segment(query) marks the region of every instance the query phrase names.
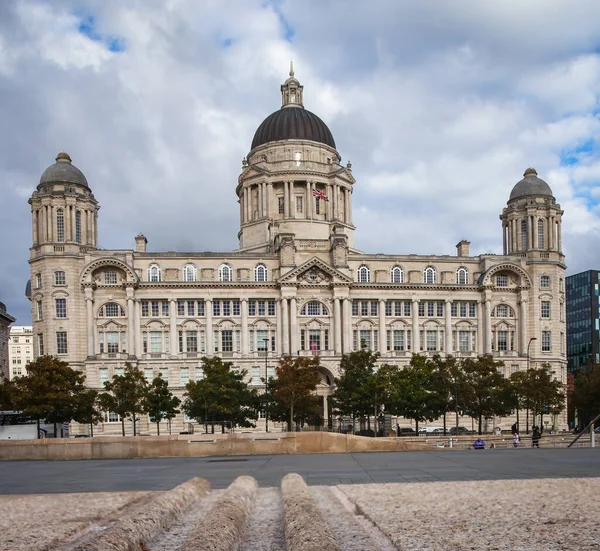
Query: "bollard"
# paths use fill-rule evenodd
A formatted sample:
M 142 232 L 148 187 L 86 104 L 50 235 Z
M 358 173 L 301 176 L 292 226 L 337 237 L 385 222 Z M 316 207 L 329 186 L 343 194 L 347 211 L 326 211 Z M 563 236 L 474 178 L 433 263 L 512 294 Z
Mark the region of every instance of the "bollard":
M 453 447 L 453 438 L 451 437 L 449 437 L 448 442 L 448 447 L 451 448 Z

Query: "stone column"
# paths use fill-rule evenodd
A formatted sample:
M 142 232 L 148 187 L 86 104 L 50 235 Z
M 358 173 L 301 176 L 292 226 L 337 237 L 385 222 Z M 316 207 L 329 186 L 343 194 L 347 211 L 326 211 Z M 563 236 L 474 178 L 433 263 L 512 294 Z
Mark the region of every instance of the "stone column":
M 295 297 L 290 298 L 290 351 L 291 355 L 296 355 L 298 350 L 298 346 L 297 342 L 298 338 L 297 332 L 297 302 Z
M 248 298 L 241 298 L 241 348 L 243 357 L 247 357 L 249 353 L 249 343 L 248 320 Z
M 445 329 L 446 337 L 445 348 L 445 352 L 449 355 L 453 353 L 452 344 L 452 326 L 451 311 L 452 299 L 446 299 L 445 308 Z M 458 341 L 457 342 L 457 349 L 460 349 Z
M 483 311 L 482 302 L 480 299 L 477 303 L 477 355 L 483 355 L 484 349 L 484 334 Z
M 284 218 L 289 218 L 289 182 L 285 181 L 283 182 L 284 186 Z
M 68 204 L 63 207 L 63 222 L 64 238 L 64 242 L 68 242 L 71 241 L 71 210 Z
M 97 213 L 94 211 L 92 211 L 92 245 L 94 246 L 97 242 Z
M 491 303 L 489 298 L 485 298 L 484 308 L 485 312 L 484 315 L 485 337 L 485 354 L 492 354 L 492 340 L 491 317 Z
M 557 236 L 557 250 L 559 253 L 562 252 L 562 240 L 561 229 L 561 225 L 560 218 L 556 224 Z
M 51 242 L 55 241 L 55 222 L 56 224 L 55 215 L 55 210 L 53 206 L 49 204 L 48 208 L 49 216 L 50 221 L 48 225 L 49 233 L 49 239 Z
M 282 318 L 283 318 L 281 310 L 282 308 L 282 301 L 281 299 L 276 302 L 276 355 L 281 357 L 282 353 Z
M 420 342 L 419 321 L 418 310 L 419 300 L 413 297 L 412 302 L 412 353 L 420 353 Z
M 507 226 L 503 221 L 502 225 L 503 235 L 503 254 L 506 255 L 507 253 Z
M 136 354 L 139 359 L 143 353 L 142 339 L 141 332 L 141 304 L 139 300 L 136 300 L 134 305 L 135 309 L 135 326 L 134 330 L 135 336 L 135 342 Z
M 521 355 L 525 356 L 527 352 L 528 341 L 527 320 L 527 301 L 525 297 L 521 297 L 520 308 L 520 329 Z
M 312 193 L 311 189 L 312 187 L 312 183 L 308 181 L 306 183 L 306 218 L 308 219 L 312 218 Z
M 270 207 L 271 199 L 273 195 L 272 190 L 272 183 L 267 181 L 266 186 L 266 217 L 269 218 L 270 216 Z
M 295 182 L 290 180 L 289 185 L 289 193 L 288 197 L 289 203 L 288 211 L 291 218 L 296 218 L 295 213 L 295 207 L 294 203 L 295 195 Z
M 177 319 L 177 307 L 176 300 L 172 298 L 169 302 L 170 340 L 170 356 L 175 356 L 179 353 L 178 344 Z
M 289 336 L 289 324 L 288 303 L 288 298 L 282 298 L 281 302 L 282 308 L 282 325 L 283 339 L 282 337 L 283 353 L 285 355 L 290 355 Z
M 127 295 L 128 319 L 128 331 L 127 348 L 129 355 L 135 356 L 137 352 L 136 350 L 135 331 L 135 312 L 134 289 L 133 287 L 127 287 L 126 291 Z
M 347 353 L 351 352 L 352 346 L 351 340 L 352 338 L 351 311 L 351 303 L 349 298 L 344 298 L 342 306 L 343 326 L 343 353 Z
M 347 221 L 346 219 L 347 224 L 352 224 L 352 198 L 351 200 L 352 194 L 351 189 L 346 190 L 347 197 L 347 201 L 346 205 L 347 213 Z
M 334 350 L 336 355 L 342 353 L 342 326 L 340 302 L 340 298 L 336 297 L 334 300 Z
M 325 394 L 323 397 L 323 402 L 324 414 L 323 412 L 324 424 L 326 426 L 328 426 L 328 396 Z
M 534 218 L 532 215 L 528 215 L 528 247 L 529 249 L 533 249 L 534 245 L 534 233 L 533 228 L 534 222 Z
M 243 225 L 246 221 L 247 207 L 246 208 L 247 200 L 247 189 L 243 188 L 241 192 L 240 201 L 241 218 L 241 222 Z
M 86 310 L 87 338 L 87 357 L 95 357 L 95 334 L 93 306 L 94 304 L 93 295 L 94 293 L 92 288 L 86 286 L 85 290 Z
M 333 206 L 332 199 L 333 201 L 332 192 L 332 188 L 331 184 L 327 184 L 326 189 L 327 199 L 328 197 L 326 215 L 328 221 L 331 221 L 333 218 L 332 208 Z
M 553 231 L 554 230 L 553 225 L 553 218 L 549 215 L 546 220 L 547 220 L 548 245 L 548 250 L 553 250 L 554 246 Z
M 213 355 L 214 341 L 213 331 L 212 316 L 212 299 L 205 299 L 205 310 L 206 332 L 206 350 L 208 356 Z
M 380 298 L 379 303 L 379 351 L 382 356 L 387 352 L 386 348 L 387 338 L 385 318 L 385 300 Z

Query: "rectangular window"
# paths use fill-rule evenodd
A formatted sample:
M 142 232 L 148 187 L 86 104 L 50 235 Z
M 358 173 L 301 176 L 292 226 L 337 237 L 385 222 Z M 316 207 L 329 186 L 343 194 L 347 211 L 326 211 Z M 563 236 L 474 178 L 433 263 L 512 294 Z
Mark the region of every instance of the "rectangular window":
M 309 346 L 309 350 L 313 352 L 317 352 L 317 351 L 321 350 L 321 333 L 319 329 L 315 330 L 310 329 L 308 332 Z
M 284 214 L 285 210 L 285 199 L 283 196 L 279 196 L 278 199 L 278 213 L 280 214 Z
M 145 300 L 141 301 L 141 313 L 142 317 L 148 317 L 149 315 L 149 302 Z
M 157 301 L 152 301 L 151 304 L 151 309 L 152 317 L 158 317 L 159 315 L 159 302 Z
M 300 336 L 300 349 L 302 350 L 306 350 L 305 329 L 301 329 Z
M 152 331 L 148 334 L 150 334 L 150 353 L 162 353 L 162 332 L 158 331 Z
M 194 353 L 198 352 L 198 335 L 197 331 L 186 331 L 186 348 L 187 352 L 191 352 Z
M 68 352 L 67 332 L 62 331 L 56 333 L 56 338 L 57 354 L 67 354 Z
M 470 350 L 469 345 L 469 331 L 459 331 L 459 351 L 463 352 L 467 352 Z
M 108 271 L 104 273 L 105 284 L 117 284 L 117 272 L 113 271 Z
M 154 377 L 153 372 L 153 368 L 144 368 L 144 377 L 147 383 L 152 383 Z
M 115 331 L 105 333 L 106 337 L 106 349 L 109 354 L 115 354 L 119 352 L 119 333 Z
M 227 317 L 231 316 L 231 301 L 226 301 L 228 300 L 222 302 L 223 309 L 223 316 Z
M 222 348 L 222 352 L 233 352 L 233 330 L 224 330 L 221 332 Z
M 418 316 L 420 317 L 424 317 L 425 315 L 425 303 L 420 301 L 418 304 Z
M 169 368 L 167 367 L 160 367 L 159 370 L 159 372 L 163 380 L 165 380 L 167 383 L 168 385 L 169 379 Z
M 253 366 L 252 369 L 252 375 L 251 384 L 254 385 L 259 385 L 261 384 L 260 375 L 260 366 Z
M 232 300 L 233 306 L 233 316 L 239 316 L 241 315 L 240 302 L 239 300 L 234 300 L 233 302 Z
M 321 314 L 321 306 L 320 302 L 312 301 L 307 304 L 306 309 L 306 314 L 310 316 L 317 316 Z
M 360 330 L 360 349 L 364 349 L 369 350 L 371 349 L 371 331 L 369 330 Z
M 549 289 L 550 287 L 550 277 L 545 275 L 540 277 L 540 288 L 545 289 Z
M 255 300 L 251 300 L 249 301 L 248 302 L 248 308 L 249 316 L 256 316 L 256 302 Z
M 320 198 L 318 197 L 316 198 L 315 207 L 315 214 L 320 214 Z
M 178 347 L 179 353 L 183 353 L 184 352 L 183 345 L 183 331 L 178 331 Z
M 296 199 L 296 209 L 297 213 L 302 213 L 303 211 L 303 197 L 301 196 L 297 196 Z
M 358 350 L 358 332 L 357 330 L 353 330 L 353 350 Z
M 256 330 L 256 340 L 257 338 L 256 347 L 257 351 L 266 351 L 268 348 L 268 330 Z
M 60 285 L 66 285 L 66 281 L 65 272 L 63 271 L 58 271 L 54 273 L 55 277 L 55 285 L 59 286 Z
M 241 350 L 241 334 L 239 330 L 237 331 L 235 331 L 235 350 L 236 352 L 240 352 Z
M 330 330 L 326 329 L 324 331 L 324 340 L 323 349 L 325 350 L 329 350 L 329 331 Z
M 541 304 L 541 317 L 545 319 L 549 319 L 550 318 L 551 310 L 551 305 L 550 301 L 542 301 Z
M 466 318 L 467 316 L 467 303 L 463 302 L 461 302 L 460 305 L 460 317 L 462 318 Z
M 198 317 L 206 316 L 205 315 L 205 304 L 204 300 L 198 300 L 197 303 L 197 313 Z
M 359 314 L 359 301 L 354 300 L 353 302 L 352 300 L 352 316 L 358 316 Z
M 255 331 L 251 330 L 249 332 L 249 351 L 252 352 L 254 351 L 254 342 L 255 344 L 254 337 L 254 332 Z
M 147 353 L 148 351 L 148 342 L 147 333 L 148 332 L 144 331 L 142 333 L 142 347 L 143 353 Z
M 218 317 L 221 315 L 221 302 L 218 300 L 214 300 L 213 303 L 213 316 Z
M 500 351 L 504 351 L 508 350 L 508 332 L 506 331 L 498 331 L 497 336 L 498 350 Z
M 469 304 L 469 317 L 473 317 L 472 318 L 476 317 L 476 303 L 472 302 L 470 303 Z
M 43 319 L 43 307 L 41 299 L 36 302 L 36 307 L 37 320 L 39 321 Z
M 100 387 L 104 387 L 104 384 L 109 381 L 108 374 L 108 368 L 104 367 L 100 367 L 102 368 L 99 368 L 99 379 Z
M 499 287 L 508 287 L 508 277 L 509 276 L 500 274 L 496 276 L 496 286 Z
M 426 340 L 427 350 L 430 351 L 436 351 L 437 349 L 437 340 L 438 334 L 437 330 L 427 330 L 426 335 Z
M 200 331 L 200 352 L 204 353 L 206 352 L 205 341 L 205 333 L 204 331 Z
M 411 316 L 411 306 L 412 306 L 411 302 L 407 301 L 405 302 L 404 303 L 404 316 L 407 317 Z
M 394 330 L 393 333 L 393 350 L 396 351 L 401 351 L 405 350 L 404 334 L 404 330 Z
M 560 333 L 560 350 L 561 354 L 564 354 L 564 352 L 565 338 L 564 333 Z
M 185 316 L 185 301 L 179 300 L 177 302 L 177 315 L 180 316 Z
M 43 356 L 44 354 L 44 337 L 42 333 L 39 333 L 38 336 L 38 348 L 39 356 Z
M 368 316 L 368 309 L 369 303 L 366 301 L 361 301 L 361 316 Z
M 66 306 L 66 299 L 55 299 L 55 304 L 56 318 L 65 318 L 67 317 Z
M 444 315 L 444 303 L 442 302 L 437 302 L 437 312 L 436 312 L 438 317 L 443 317 Z
M 458 303 L 454 302 L 452 302 L 451 305 L 451 317 L 457 317 L 458 315 Z
M 370 304 L 370 315 L 373 316 L 377 316 L 378 314 L 378 301 L 371 301 Z
M 260 316 L 264 316 L 266 313 L 266 304 L 264 300 L 260 300 L 257 302 L 258 310 L 258 315 Z
M 188 301 L 187 302 L 187 316 L 190 317 L 194 317 L 195 315 L 195 311 L 196 301 L 190 300 Z
M 398 317 L 402 316 L 402 302 L 398 301 L 394 301 L 393 303 L 394 309 L 394 314 L 397 318 Z M 386 305 L 387 307 L 387 302 Z M 392 304 L 391 302 L 390 305 Z
M 35 275 L 35 287 L 36 289 L 40 289 L 42 286 L 42 280 L 41 273 L 40 275 L 39 273 Z
M 542 343 L 541 350 L 544 352 L 550 352 L 551 350 L 551 332 L 549 331 L 542 331 Z
M 204 371 L 202 367 L 196 367 L 195 370 L 195 380 L 198 381 L 204 379 Z
M 114 423 L 121 422 L 121 417 L 117 414 L 113 412 L 104 412 L 104 422 L 107 423 Z
M 167 301 L 162 301 L 162 316 L 164 317 L 168 317 L 169 315 L 169 302 Z
M 386 301 L 385 304 L 385 315 L 389 317 L 390 316 L 392 316 L 393 308 L 393 302 L 391 301 Z
M 187 385 L 189 381 L 189 368 L 187 367 L 181 367 L 180 370 L 180 385 L 183 386 Z
M 275 316 L 275 300 L 269 300 L 268 303 L 268 315 L 271 316 Z

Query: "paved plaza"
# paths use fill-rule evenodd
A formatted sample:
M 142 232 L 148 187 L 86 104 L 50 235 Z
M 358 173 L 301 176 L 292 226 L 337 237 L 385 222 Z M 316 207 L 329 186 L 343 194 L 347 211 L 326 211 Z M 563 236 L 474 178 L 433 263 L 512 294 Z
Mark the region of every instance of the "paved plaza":
M 249 475 L 255 478 L 261 487 L 278 486 L 285 475 L 294 472 L 301 474 L 309 485 L 328 485 L 396 482 L 401 483 L 437 481 L 471 481 L 484 480 L 598 477 L 600 472 L 600 449 L 562 449 L 435 450 L 420 452 L 382 452 L 342 454 L 281 455 L 187 458 L 81 460 L 73 461 L 5 461 L 0 463 L 0 494 L 27 494 L 167 490 L 193 477 L 201 477 L 208 480 L 213 488 L 225 488 L 239 475 Z

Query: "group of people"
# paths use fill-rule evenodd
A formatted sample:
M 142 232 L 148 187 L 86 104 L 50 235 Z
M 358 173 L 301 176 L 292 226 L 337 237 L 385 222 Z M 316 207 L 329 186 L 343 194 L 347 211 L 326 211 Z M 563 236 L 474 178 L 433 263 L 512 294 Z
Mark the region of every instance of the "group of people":
M 532 427 L 532 447 L 539 448 L 539 442 L 541 438 L 542 434 L 540 429 L 537 425 Z M 513 447 L 517 449 L 520 439 L 517 423 L 514 423 L 511 428 L 512 435 L 513 439 Z

